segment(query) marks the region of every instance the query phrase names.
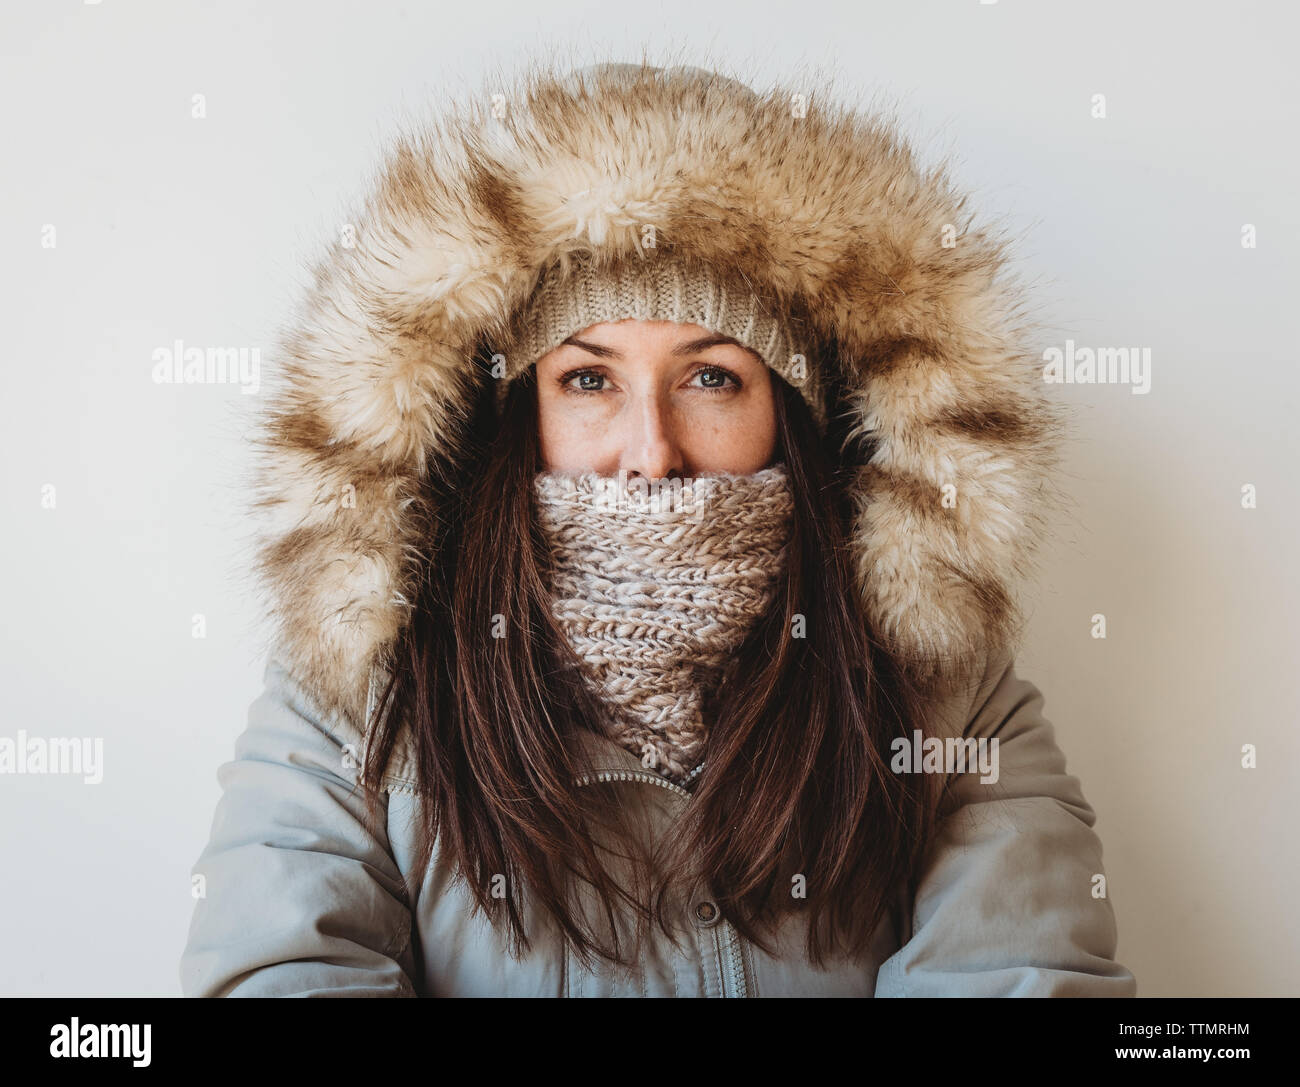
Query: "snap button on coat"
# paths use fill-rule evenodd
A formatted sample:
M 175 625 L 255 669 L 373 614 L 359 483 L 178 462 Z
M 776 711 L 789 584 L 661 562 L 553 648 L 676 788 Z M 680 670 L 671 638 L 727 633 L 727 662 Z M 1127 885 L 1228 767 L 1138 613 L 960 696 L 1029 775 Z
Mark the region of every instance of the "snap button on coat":
M 714 902 L 706 900 L 698 903 L 695 908 L 695 916 L 701 927 L 708 927 L 716 924 L 720 912 Z

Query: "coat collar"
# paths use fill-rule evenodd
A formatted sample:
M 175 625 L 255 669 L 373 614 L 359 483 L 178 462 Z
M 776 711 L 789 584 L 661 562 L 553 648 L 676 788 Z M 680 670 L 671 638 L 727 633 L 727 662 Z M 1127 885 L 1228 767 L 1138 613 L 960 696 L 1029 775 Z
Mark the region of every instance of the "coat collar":
M 874 441 L 871 458 L 855 470 L 852 551 L 856 585 L 879 641 L 919 674 L 941 675 L 1010 640 L 1019 627 L 1016 582 L 1028 572 L 1045 519 L 1062 419 L 1050 403 L 1004 270 L 1003 242 L 973 222 L 942 172 L 924 170 L 887 120 L 821 99 L 822 78 L 757 93 L 742 83 L 689 70 L 612 64 L 569 76 L 542 66 L 508 82 L 497 75 L 435 119 L 395 138 L 345 241 L 336 241 L 314 267 L 314 285 L 279 341 L 270 404 L 258 430 L 257 506 L 269 515 L 257 554 L 280 653 L 325 707 L 357 722 L 365 712 L 367 675 L 394 642 L 409 613 L 421 540 L 409 506 L 434 453 L 451 453 L 448 423 L 468 410 L 477 380 L 469 360 L 476 344 L 499 339 L 543 272 L 579 256 L 639 260 L 667 251 L 741 275 L 796 316 L 809 345 L 832 345 L 826 364 L 843 387 L 841 409 L 853 435 Z

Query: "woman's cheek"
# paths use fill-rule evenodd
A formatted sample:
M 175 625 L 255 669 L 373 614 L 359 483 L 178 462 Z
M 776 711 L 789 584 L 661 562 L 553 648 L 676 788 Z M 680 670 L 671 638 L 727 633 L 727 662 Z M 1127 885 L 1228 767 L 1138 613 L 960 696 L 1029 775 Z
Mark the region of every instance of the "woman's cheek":
M 597 396 L 581 398 L 558 395 L 539 402 L 539 433 L 542 457 L 548 468 L 564 471 L 577 470 L 597 465 L 602 458 L 610 435 L 610 406 Z
M 775 446 L 776 429 L 774 415 L 762 410 L 762 404 L 748 404 L 743 407 L 722 405 L 698 407 L 687 415 L 682 424 L 683 443 L 691 461 L 709 466 L 709 470 L 731 472 L 737 474 L 750 474 L 768 466 Z

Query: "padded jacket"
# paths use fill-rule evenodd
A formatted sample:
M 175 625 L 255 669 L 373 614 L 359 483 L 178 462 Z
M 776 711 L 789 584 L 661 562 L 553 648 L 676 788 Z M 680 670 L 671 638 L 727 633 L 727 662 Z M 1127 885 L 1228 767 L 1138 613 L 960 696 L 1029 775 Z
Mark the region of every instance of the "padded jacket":
M 942 823 L 916 897 L 881 926 L 868 953 L 815 968 L 801 951 L 806 931 L 797 917 L 787 921 L 770 956 L 742 938 L 703 895 L 685 905 L 678 922 L 690 935 L 684 952 L 653 928 L 634 970 L 603 963 L 584 968 L 553 933 L 545 936 L 519 961 L 511 957 L 500 933 L 481 915 L 471 917 L 469 895 L 438 851 L 417 885 L 410 884 L 421 798 L 410 772 L 409 749 L 389 764 L 385 825 L 368 828 L 354 769 L 363 738 L 354 729 L 323 714 L 277 661 L 268 664 L 265 691 L 251 708 L 249 725 L 218 776 L 224 791 L 207 845 L 194 868 L 204 876 L 206 896 L 197 903 L 181 968 L 183 992 L 202 996 L 1134 996 L 1136 979 L 1114 959 L 1118 934 L 1110 898 L 1093 896 L 1104 868 L 1094 815 L 1053 736 L 1041 693 L 1004 658 L 985 676 L 977 691 L 945 711 L 945 719 L 966 721 L 944 734 L 999 740 L 998 782 L 984 783 L 976 771 L 958 775 L 954 785 L 962 805 Z M 590 737 L 593 772 L 616 779 L 619 802 L 639 806 L 656 834 L 669 833 L 690 794 L 643 767 L 634 754 L 594 732 Z

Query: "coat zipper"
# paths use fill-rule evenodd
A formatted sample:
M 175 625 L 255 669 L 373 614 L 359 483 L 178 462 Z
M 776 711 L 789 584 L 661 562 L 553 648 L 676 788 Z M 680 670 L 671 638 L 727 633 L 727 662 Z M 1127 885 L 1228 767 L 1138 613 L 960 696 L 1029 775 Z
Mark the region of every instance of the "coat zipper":
M 742 955 L 741 938 L 729 921 L 724 918 L 720 922 L 720 939 L 727 965 L 732 995 L 736 997 L 747 997 L 748 994 Z
M 605 770 L 596 772 L 594 776 L 586 774 L 574 779 L 574 785 L 581 786 L 591 784 L 593 780 L 601 782 L 635 780 L 655 784 L 675 792 L 689 800 L 692 796 L 687 790 L 653 773 L 630 770 Z
M 744 970 L 740 937 L 732 925 L 724 918 L 719 923 L 719 930 L 716 938 L 721 950 L 726 976 L 723 980 L 723 996 L 748 997 L 747 984 Z M 593 780 L 606 782 L 635 780 L 657 785 L 675 792 L 688 799 L 692 797 L 688 791 L 656 774 L 631 770 L 603 770 L 592 775 L 586 774 L 574 779 L 574 785 L 581 786 L 591 784 Z

